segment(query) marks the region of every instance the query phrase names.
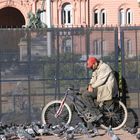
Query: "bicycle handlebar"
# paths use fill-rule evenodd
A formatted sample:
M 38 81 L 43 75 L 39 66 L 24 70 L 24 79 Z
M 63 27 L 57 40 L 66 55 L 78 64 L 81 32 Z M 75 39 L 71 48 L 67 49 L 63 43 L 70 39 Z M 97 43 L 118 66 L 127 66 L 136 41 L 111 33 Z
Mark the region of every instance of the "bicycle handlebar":
M 66 90 L 68 91 L 66 92 L 73 91 L 72 93 L 74 93 L 76 95 L 82 95 L 82 92 L 81 94 L 80 89 L 76 88 L 78 89 L 72 88 L 74 87 L 70 87 Z
M 69 87 L 68 90 L 73 90 L 71 91 L 79 92 L 79 89 L 75 89 L 74 87 Z

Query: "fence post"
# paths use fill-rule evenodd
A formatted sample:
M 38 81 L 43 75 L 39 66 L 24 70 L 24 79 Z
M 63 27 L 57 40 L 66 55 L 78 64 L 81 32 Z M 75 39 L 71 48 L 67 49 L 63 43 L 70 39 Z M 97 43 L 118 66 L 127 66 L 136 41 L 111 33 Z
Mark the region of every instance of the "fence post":
M 121 48 L 119 46 L 118 51 L 118 70 L 119 78 L 118 76 L 119 80 L 118 78 L 119 82 L 119 96 L 122 97 L 122 61 L 121 52 Z
M 0 63 L 0 119 L 1 121 L 2 113 L 2 102 L 1 89 L 1 83 L 2 85 L 1 78 L 1 61 Z
M 124 31 L 121 27 L 120 30 L 120 44 L 119 59 L 119 87 L 120 95 L 121 99 L 124 103 L 126 106 L 126 94 L 128 91 L 127 92 L 128 88 L 127 90 L 127 84 L 125 78 L 125 65 L 124 58 L 125 60 L 124 55 L 125 57 L 124 48 Z
M 28 62 L 27 61 L 28 69 L 28 106 L 29 104 L 28 109 L 28 111 L 29 115 L 28 113 L 29 117 L 29 122 L 31 122 L 31 88 L 30 90 L 31 86 L 30 84 L 32 83 L 30 83 L 31 81 L 30 73 L 31 69 L 31 30 L 27 30 L 27 56 L 28 60 L 27 58 Z

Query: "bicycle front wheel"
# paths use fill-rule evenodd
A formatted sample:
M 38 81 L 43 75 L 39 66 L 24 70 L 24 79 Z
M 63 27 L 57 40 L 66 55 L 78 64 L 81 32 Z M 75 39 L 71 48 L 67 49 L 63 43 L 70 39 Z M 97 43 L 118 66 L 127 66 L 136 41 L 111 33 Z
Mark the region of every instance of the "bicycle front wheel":
M 71 121 L 72 116 L 72 112 L 69 106 L 67 105 L 69 104 L 64 103 L 64 105 L 63 109 L 61 113 L 58 117 L 55 117 L 55 115 L 59 108 L 61 104 L 61 101 L 60 100 L 56 100 L 54 101 L 49 102 L 44 108 L 43 108 L 41 117 L 43 124 L 48 124 L 57 125 L 62 123 L 62 122 L 66 124 L 69 124 Z
M 113 101 L 112 103 L 108 105 L 109 104 L 105 104 L 104 103 L 102 112 L 103 114 L 101 127 L 104 129 L 108 129 L 109 126 L 111 126 L 113 130 L 117 130 L 123 127 L 127 120 L 127 118 L 128 114 L 127 109 L 124 104 L 120 101 Z

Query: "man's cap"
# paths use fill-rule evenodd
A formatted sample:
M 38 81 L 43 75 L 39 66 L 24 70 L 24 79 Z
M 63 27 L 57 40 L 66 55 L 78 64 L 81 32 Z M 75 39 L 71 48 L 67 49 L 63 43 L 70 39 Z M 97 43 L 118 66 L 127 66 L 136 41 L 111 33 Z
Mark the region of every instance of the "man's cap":
M 94 64 L 98 61 L 97 60 L 95 57 L 89 57 L 87 61 L 87 68 L 91 68 L 93 65 Z

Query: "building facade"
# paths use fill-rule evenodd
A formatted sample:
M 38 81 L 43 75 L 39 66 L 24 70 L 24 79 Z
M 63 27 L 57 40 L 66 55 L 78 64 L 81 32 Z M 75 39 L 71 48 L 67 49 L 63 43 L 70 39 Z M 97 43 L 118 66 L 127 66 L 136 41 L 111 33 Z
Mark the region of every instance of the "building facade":
M 50 19 L 50 23 L 51 27 L 104 27 L 108 27 L 112 26 L 115 27 L 134 26 L 139 25 L 140 9 L 140 5 L 138 0 L 133 1 L 131 0 L 119 0 L 117 1 L 103 0 L 51 0 L 19 0 L 6 0 L 0 2 L 0 27 L 4 28 L 7 27 L 26 27 L 29 22 L 29 12 L 36 14 L 39 9 L 43 12 L 40 13 L 40 18 L 43 23 L 48 24 L 48 19 Z M 90 54 L 99 57 L 103 54 L 107 56 L 106 51 L 107 46 L 109 46 L 111 53 L 112 51 L 111 49 L 114 44 L 114 39 L 113 35 L 106 32 L 102 37 L 100 32 L 91 33 L 90 43 L 91 49 L 89 50 Z M 135 32 L 131 32 L 125 33 L 124 44 L 125 51 L 127 55 L 124 57 L 132 57 L 136 55 L 136 49 L 131 46 L 136 46 L 135 36 Z M 64 37 L 62 40 L 60 52 L 71 52 L 74 45 L 79 47 L 76 48 L 82 48 L 82 46 L 85 42 L 83 41 L 81 45 L 77 44 L 73 44 L 72 41 L 77 39 L 76 37 L 72 38 L 72 36 Z M 120 40 L 120 35 L 118 35 L 118 40 Z M 21 45 L 17 46 L 21 49 Z M 48 9 L 50 10 L 48 14 Z M 49 5 L 47 5 L 49 1 Z M 83 40 L 82 38 L 81 36 L 81 40 Z
M 111 26 L 109 25 L 116 26 L 135 25 L 139 25 L 139 19 L 140 13 L 139 2 L 136 0 L 135 1 L 129 0 L 112 0 L 114 1 L 106 0 L 51 0 L 50 4 L 51 24 L 53 27 L 70 26 Z M 15 26 L 20 27 L 24 26 L 28 24 L 28 13 L 31 12 L 35 13 L 39 9 L 44 9 L 46 10 L 41 13 L 41 20 L 45 23 L 47 24 L 47 16 L 48 16 L 46 12 L 48 7 L 47 2 L 47 0 L 5 0 L 0 2 L 0 16 L 2 20 L 1 19 L 0 24 L 3 28 L 4 27 L 8 26 L 15 27 Z
M 139 24 L 139 16 L 140 12 L 139 5 L 137 1 L 125 0 L 121 0 L 117 1 L 113 0 L 114 1 L 106 0 L 66 0 L 60 1 L 53 1 L 52 4 L 52 25 L 57 26 L 65 25 L 66 26 L 92 26 L 110 26 L 110 25 L 114 26 L 118 25 L 122 26 L 129 25 L 134 25 Z

